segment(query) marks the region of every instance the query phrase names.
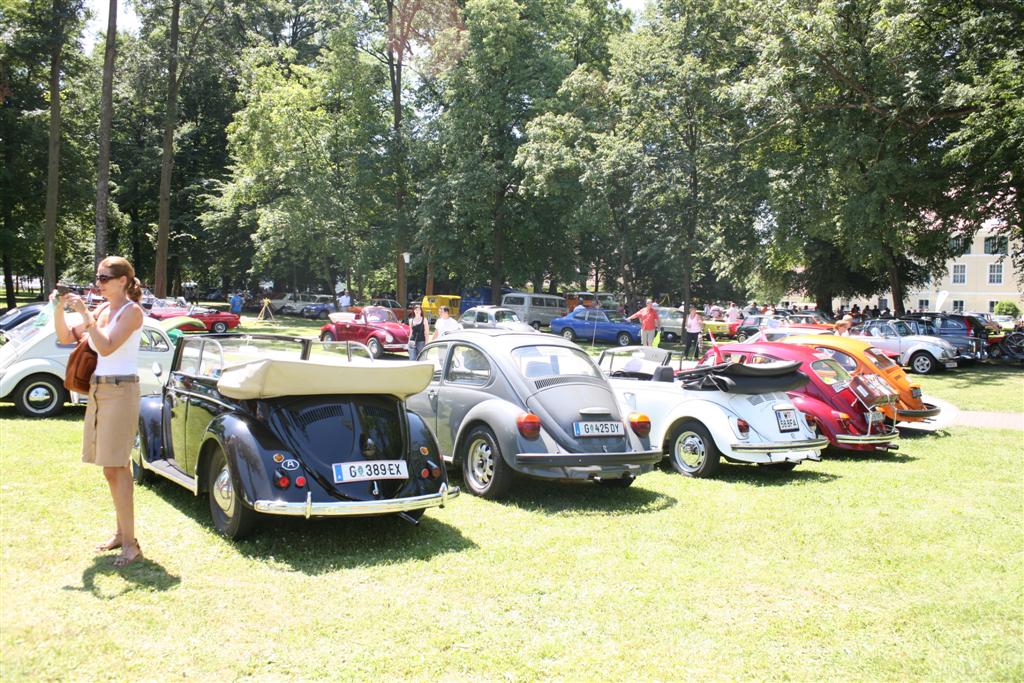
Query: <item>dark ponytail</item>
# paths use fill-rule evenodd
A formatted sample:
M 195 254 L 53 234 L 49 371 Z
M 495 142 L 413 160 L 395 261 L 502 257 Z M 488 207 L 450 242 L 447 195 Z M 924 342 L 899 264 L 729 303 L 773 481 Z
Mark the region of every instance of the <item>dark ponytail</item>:
M 128 283 L 126 290 L 127 296 L 132 300 L 137 303 L 141 302 L 142 292 L 142 287 L 141 283 L 137 277 L 133 277 Z

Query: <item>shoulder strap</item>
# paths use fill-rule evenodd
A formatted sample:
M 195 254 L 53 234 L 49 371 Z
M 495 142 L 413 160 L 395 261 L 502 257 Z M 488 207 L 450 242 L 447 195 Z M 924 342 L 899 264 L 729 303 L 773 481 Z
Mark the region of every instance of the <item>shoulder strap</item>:
M 124 311 L 130 308 L 134 305 L 137 305 L 130 301 L 125 304 L 114 314 L 113 319 L 108 321 L 108 327 L 109 327 L 116 323 L 117 320 Z

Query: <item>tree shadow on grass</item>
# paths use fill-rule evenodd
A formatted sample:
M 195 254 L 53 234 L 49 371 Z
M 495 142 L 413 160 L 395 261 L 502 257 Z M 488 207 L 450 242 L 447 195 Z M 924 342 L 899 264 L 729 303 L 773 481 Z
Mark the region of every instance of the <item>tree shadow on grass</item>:
M 96 598 L 107 600 L 115 599 L 125 594 L 141 590 L 155 591 L 165 591 L 176 587 L 181 581 L 180 577 L 170 574 L 157 562 L 146 557 L 124 568 L 115 568 L 112 563 L 117 554 L 106 554 L 95 557 L 92 564 L 82 572 L 82 586 L 67 585 L 62 588 L 67 591 L 89 592 Z M 124 584 L 118 589 L 108 591 L 97 584 L 97 576 L 104 575 L 118 577 Z
M 498 504 L 546 514 L 564 514 L 576 516 L 610 516 L 652 513 L 673 507 L 678 501 L 673 497 L 638 487 L 642 479 L 625 489 L 588 482 L 570 483 L 539 480 L 517 477 L 512 489 Z
M 19 414 L 13 405 L 7 404 L 0 407 L 0 422 L 4 422 L 6 427 L 14 428 L 16 421 L 23 421 L 35 423 L 56 422 L 76 422 L 81 423 L 84 418 L 85 412 L 85 405 L 69 404 L 65 405 L 64 410 L 59 414 L 55 416 L 47 418 L 34 418 L 24 417 Z
M 758 487 L 796 486 L 830 482 L 841 478 L 837 475 L 813 469 L 815 463 L 809 462 L 798 465 L 796 469 L 788 471 L 774 470 L 772 468 L 753 465 L 733 464 L 723 464 L 713 477 L 718 480 L 734 483 L 742 483 Z
M 413 524 L 395 515 L 343 518 L 315 518 L 309 519 L 258 514 L 258 529 L 247 539 L 227 542 L 243 556 L 287 564 L 292 570 L 315 576 L 340 569 L 427 560 L 439 555 L 467 550 L 478 547 L 456 528 L 432 516 L 436 509 L 427 509 L 418 524 Z M 170 482 L 158 480 L 144 488 L 175 508 L 213 536 L 217 534 L 212 522 L 206 493 L 196 496 Z
M 904 453 L 889 451 L 853 451 L 829 448 L 824 454 L 827 459 L 843 462 L 865 461 L 878 462 L 901 463 L 913 462 L 920 458 Z

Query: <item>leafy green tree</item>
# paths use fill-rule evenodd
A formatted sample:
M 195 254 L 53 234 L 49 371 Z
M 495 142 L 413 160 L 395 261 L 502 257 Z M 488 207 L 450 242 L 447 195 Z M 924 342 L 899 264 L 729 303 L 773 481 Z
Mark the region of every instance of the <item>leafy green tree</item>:
M 1001 301 L 996 303 L 994 310 L 995 315 L 1007 315 L 1016 318 L 1020 315 L 1020 309 L 1016 303 L 1012 301 Z

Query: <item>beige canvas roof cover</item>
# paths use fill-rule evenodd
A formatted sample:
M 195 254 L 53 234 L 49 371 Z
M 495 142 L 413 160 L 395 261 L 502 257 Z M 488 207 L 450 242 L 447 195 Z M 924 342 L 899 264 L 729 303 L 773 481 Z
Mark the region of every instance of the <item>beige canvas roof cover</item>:
M 432 377 L 433 364 L 407 361 L 374 362 L 366 360 L 357 360 L 350 363 L 329 363 L 313 360 L 260 359 L 225 367 L 218 381 L 218 388 L 221 393 L 231 398 L 243 400 L 299 395 L 342 394 L 387 394 L 404 399 L 425 389 Z

